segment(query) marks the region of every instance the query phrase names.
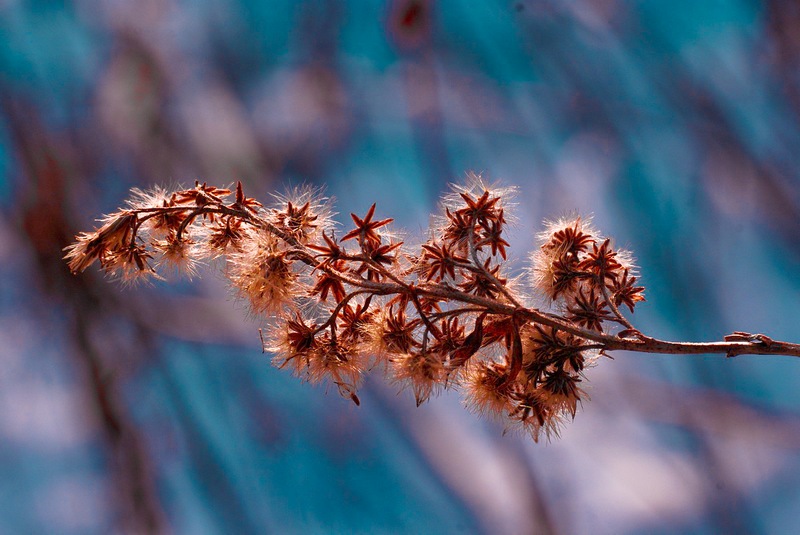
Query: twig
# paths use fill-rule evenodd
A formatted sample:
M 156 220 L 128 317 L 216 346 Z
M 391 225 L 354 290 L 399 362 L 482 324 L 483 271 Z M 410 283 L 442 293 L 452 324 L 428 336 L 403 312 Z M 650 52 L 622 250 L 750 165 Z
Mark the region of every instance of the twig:
M 355 227 L 338 240 L 328 236 L 320 202 L 307 199 L 263 211 L 237 187 L 235 204 L 223 202 L 231 191 L 197 184 L 194 189 L 173 193 L 168 206 L 126 208 L 108 217 L 103 229 L 81 235 L 66 255 L 74 272 L 84 269 L 97 259 L 108 272 L 121 270 L 128 279 L 156 275 L 145 260 L 161 255 L 155 265 L 167 261 L 180 262 L 199 249 L 203 255 L 229 258 L 226 273 L 241 297 L 248 299 L 254 312 L 275 314 L 285 327 L 267 335 L 278 354 L 276 361 L 315 382 L 326 378 L 357 404 L 356 387 L 373 360 L 385 363 L 396 381 L 412 386 L 418 403 L 428 398 L 434 387 L 462 386 L 468 403 L 486 414 L 503 417 L 509 426 L 527 430 L 535 438 L 557 435 L 559 422 L 574 415 L 583 398 L 581 384 L 585 367 L 599 355 L 618 350 L 642 353 L 800 356 L 800 344 L 772 340 L 769 336 L 738 331 L 717 342 L 670 342 L 642 334 L 620 310 L 622 303 L 632 311 L 645 298 L 626 258 L 579 219 L 552 224 L 534 257 L 534 287 L 566 312 L 556 314 L 525 305 L 496 274 L 506 258 L 503 197 L 475 177 L 471 183 L 445 199 L 445 224 L 432 232 L 420 255 L 408 252 L 381 231 L 392 219 L 374 220 L 375 205 L 362 217 L 351 214 Z M 174 253 L 146 236 L 154 224 L 171 235 L 173 244 L 189 233 L 194 248 Z M 363 303 L 347 312 L 347 336 L 337 336 L 337 320 L 353 298 L 365 294 Z M 323 297 L 331 286 L 340 300 L 329 313 Z M 602 325 L 607 319 L 625 327 L 616 335 Z M 345 241 L 356 239 L 360 253 L 346 250 Z M 329 338 L 316 336 L 329 327 Z

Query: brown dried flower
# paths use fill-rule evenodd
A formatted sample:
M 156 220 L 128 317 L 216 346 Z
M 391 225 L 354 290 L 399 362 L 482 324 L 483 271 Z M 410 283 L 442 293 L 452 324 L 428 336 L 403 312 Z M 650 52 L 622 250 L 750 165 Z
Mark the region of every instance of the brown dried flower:
M 581 387 L 586 369 L 609 351 L 620 349 L 644 352 L 800 355 L 800 346 L 738 331 L 721 342 L 698 344 L 661 341 L 641 334 L 619 310 L 624 305 L 631 313 L 644 296 L 628 252 L 616 248 L 579 216 L 548 223 L 531 258 L 531 295 L 527 295 L 508 273 L 506 228 L 510 217 L 512 189 L 486 184 L 479 175 L 469 174 L 466 183 L 446 194 L 428 239 L 416 250 L 385 233 L 391 218 L 377 219 L 374 203 L 363 217 L 351 214 L 354 226 L 338 240 L 332 232 L 330 202 L 317 191 L 304 188 L 276 198 L 275 206 L 267 208 L 245 194 L 241 183 L 236 184 L 234 202 L 227 201 L 233 190 L 196 182 L 192 189 L 136 191 L 127 206 L 102 219 L 99 229 L 78 235 L 64 256 L 72 272 L 79 273 L 98 261 L 102 270 L 127 282 L 156 277 L 164 267 L 191 275 L 202 259 L 218 259 L 238 296 L 248 302 L 251 312 L 272 322 L 264 349 L 275 353 L 274 363 L 313 383 L 326 381 L 358 405 L 357 390 L 366 371 L 381 363 L 396 383 L 411 389 L 418 405 L 443 388 L 459 388 L 468 407 L 502 421 L 507 429 L 528 433 L 534 440 L 557 435 L 561 423 L 574 417 L 585 396 Z M 547 310 L 528 305 L 537 292 L 553 305 Z

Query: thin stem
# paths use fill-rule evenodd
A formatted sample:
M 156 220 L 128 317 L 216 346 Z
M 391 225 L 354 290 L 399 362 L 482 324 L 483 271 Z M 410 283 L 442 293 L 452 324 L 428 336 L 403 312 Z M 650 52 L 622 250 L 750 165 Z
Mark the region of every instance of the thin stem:
M 513 304 L 518 307 L 521 306 L 507 289 L 505 285 L 501 282 L 480 263 L 477 254 L 477 249 L 475 246 L 475 239 L 474 228 L 470 228 L 468 235 L 468 241 L 469 253 L 475 267 L 484 277 L 491 281 L 506 298 Z
M 599 278 L 596 282 L 596 285 L 600 287 L 603 296 L 606 303 L 615 315 L 617 321 L 623 325 L 628 329 L 635 331 L 637 330 L 623 315 L 611 298 L 608 292 L 607 288 L 603 279 Z
M 340 303 L 338 303 L 327 320 L 316 328 L 313 332 L 314 336 L 326 328 L 334 325 L 336 319 L 341 310 L 348 304 L 351 299 L 360 294 L 369 293 L 369 290 L 357 290 L 344 297 Z
M 460 315 L 470 313 L 478 313 L 485 312 L 485 308 L 475 307 L 461 307 L 435 313 L 429 315 L 429 318 L 435 321 L 449 316 L 456 315 Z
M 468 235 L 468 247 L 472 264 L 463 266 L 484 276 L 494 284 L 511 304 L 463 292 L 445 284 L 408 284 L 378 263 L 358 255 L 347 255 L 346 261 L 365 261 L 392 282 L 374 281 L 361 277 L 355 277 L 334 268 L 329 264 L 319 261 L 305 245 L 270 222 L 245 210 L 233 208 L 220 203 L 196 207 L 183 206 L 134 209 L 132 213 L 147 215 L 138 220 L 134 234 L 142 222 L 157 214 L 191 210 L 177 230 L 178 237 L 193 220 L 202 215 L 212 213 L 236 217 L 274 235 L 290 246 L 295 257 L 312 268 L 321 270 L 358 290 L 348 295 L 337 307 L 321 328 L 329 327 L 342 307 L 355 295 L 364 293 L 372 295 L 407 295 L 415 307 L 428 331 L 436 337 L 438 331 L 430 320 L 467 312 L 481 312 L 518 318 L 527 323 L 535 323 L 559 329 L 594 343 L 583 347 L 606 351 L 623 350 L 645 353 L 680 354 L 724 354 L 729 357 L 745 354 L 800 356 L 800 344 L 776 341 L 757 335 L 749 338 L 741 336 L 718 342 L 670 342 L 640 334 L 635 338 L 624 338 L 583 328 L 557 315 L 521 306 L 508 291 L 503 284 L 479 263 L 473 230 Z M 419 299 L 424 297 L 461 303 L 467 307 L 433 314 L 429 317 L 423 313 Z M 604 299 L 615 315 L 617 321 L 629 329 L 638 332 L 616 307 L 604 284 L 600 284 Z
M 670 342 L 644 336 L 640 340 L 626 339 L 619 339 L 603 342 L 605 350 L 624 350 L 647 353 L 678 354 L 686 355 L 703 354 L 725 354 L 728 358 L 746 354 L 755 355 L 780 355 L 800 357 L 800 344 L 776 341 L 765 343 L 761 341 L 735 341 L 713 342 Z

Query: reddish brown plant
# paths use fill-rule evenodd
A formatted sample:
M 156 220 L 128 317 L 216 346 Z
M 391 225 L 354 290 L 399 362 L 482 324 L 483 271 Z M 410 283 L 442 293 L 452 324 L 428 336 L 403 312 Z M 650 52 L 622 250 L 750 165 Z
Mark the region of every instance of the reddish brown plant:
M 267 209 L 244 193 L 241 183 L 233 190 L 196 183 L 194 188 L 176 191 L 136 192 L 127 206 L 105 217 L 96 231 L 80 234 L 65 256 L 73 272 L 81 272 L 98 260 L 102 270 L 129 282 L 158 277 L 163 265 L 193 275 L 198 260 L 219 258 L 236 293 L 248 302 L 252 313 L 272 321 L 264 347 L 275 354 L 274 363 L 313 383 L 328 380 L 345 397 L 360 403 L 356 393 L 365 372 L 376 367 L 387 370 L 394 382 L 411 389 L 418 405 L 443 388 L 461 389 L 468 405 L 480 413 L 501 419 L 508 429 L 523 430 L 535 439 L 556 434 L 562 421 L 573 418 L 585 395 L 581 387 L 586 369 L 612 350 L 681 354 L 768 354 L 800 356 L 800 346 L 738 331 L 720 342 L 700 343 L 666 342 L 643 334 L 619 311 L 623 304 L 631 313 L 645 297 L 629 253 L 616 248 L 580 217 L 549 223 L 532 255 L 529 285 L 508 274 L 506 228 L 513 189 L 494 187 L 471 173 L 466 183 L 443 198 L 440 216 L 428 239 L 415 250 L 387 233 L 391 218 L 375 219 L 375 203 L 362 218 L 352 213 L 353 226 L 338 240 L 333 233 L 328 200 L 312 190 L 298 190 Z M 550 303 L 543 308 L 532 305 L 538 292 Z

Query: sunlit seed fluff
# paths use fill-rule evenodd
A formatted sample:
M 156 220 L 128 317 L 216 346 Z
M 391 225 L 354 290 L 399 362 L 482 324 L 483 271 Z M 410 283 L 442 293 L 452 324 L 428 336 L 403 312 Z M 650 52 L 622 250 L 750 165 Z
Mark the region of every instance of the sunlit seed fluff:
M 125 211 L 119 211 L 103 217 L 100 221 L 104 224 L 92 234 L 102 243 L 103 249 L 114 250 L 126 247 L 131 244 L 132 233 L 133 227 L 137 220 L 137 215 L 131 212 Z
M 499 198 L 496 205 L 497 209 L 504 209 L 507 211 L 506 216 L 510 216 L 508 210 L 513 207 L 512 201 L 517 192 L 517 188 L 512 186 L 500 186 L 495 183 L 488 182 L 479 174 L 471 171 L 466 173 L 466 177 L 463 184 L 451 184 L 451 191 L 442 196 L 441 202 L 442 212 L 446 209 L 453 210 L 457 210 L 465 207 L 465 201 L 462 194 L 475 198 L 480 198 L 485 192 L 489 193 L 490 198 Z
M 158 238 L 166 238 L 168 234 L 173 233 L 178 229 L 186 216 L 187 210 L 177 208 L 172 200 L 174 196 L 168 193 L 165 189 L 157 187 L 149 191 L 145 191 L 135 188 L 131 190 L 132 197 L 127 203 L 131 210 L 141 210 L 142 221 L 141 226 L 143 230 Z M 153 209 L 162 209 L 154 212 Z
M 627 269 L 631 275 L 636 275 L 638 270 L 637 269 L 636 261 L 632 252 L 626 249 L 615 249 L 617 262 L 622 266 L 622 269 Z
M 366 306 L 363 301 L 357 297 L 350 300 L 349 304 L 341 310 L 338 317 L 337 326 L 338 337 L 357 346 L 362 353 L 371 354 L 371 350 L 364 347 L 371 345 L 372 332 L 375 327 L 376 319 L 375 313 Z
M 381 310 L 370 323 L 364 326 L 364 330 L 367 335 L 364 345 L 364 350 L 374 355 L 378 362 L 383 362 L 393 355 L 399 355 L 407 353 L 414 347 L 419 345 L 414 336 L 413 330 L 405 321 L 405 316 L 395 314 L 387 310 Z
M 288 368 L 295 376 L 305 376 L 307 373 L 310 359 L 312 355 L 316 350 L 318 343 L 315 337 L 311 344 L 305 344 L 301 347 L 291 339 L 290 323 L 283 321 L 271 326 L 267 331 L 267 339 L 264 344 L 263 348 L 265 352 L 269 352 L 273 354 L 272 362 L 275 367 L 280 368 Z
M 513 407 L 509 391 L 504 384 L 508 372 L 507 365 L 484 360 L 470 363 L 466 369 L 462 381 L 464 389 L 465 401 L 469 409 L 488 416 L 497 417 L 506 413 Z
M 97 233 L 81 233 L 76 236 L 76 242 L 65 248 L 66 253 L 64 257 L 71 272 L 76 273 L 82 272 L 99 259 L 103 251 L 103 247 L 98 238 Z
M 172 192 L 161 189 L 134 192 L 132 201 L 115 213 L 105 217 L 94 232 L 81 234 L 65 253 L 71 269 L 79 272 L 98 259 L 102 269 L 129 282 L 157 277 L 152 266 L 194 273 L 197 259 L 218 258 L 238 297 L 246 299 L 253 314 L 268 316 L 271 326 L 262 333 L 264 350 L 274 352 L 274 364 L 311 383 L 334 385 L 342 395 L 359 403 L 356 391 L 366 373 L 379 362 L 392 382 L 412 390 L 418 405 L 443 388 L 459 389 L 471 410 L 498 418 L 509 429 L 527 432 L 535 440 L 557 434 L 559 422 L 574 416 L 585 394 L 580 387 L 584 369 L 602 354 L 597 348 L 643 346 L 647 352 L 659 341 L 640 336 L 617 309 L 633 307 L 644 299 L 629 252 L 616 250 L 583 219 L 576 217 L 551 222 L 540 236 L 529 272 L 535 287 L 552 300 L 541 308 L 527 305 L 535 294 L 522 288 L 506 267 L 512 188 L 500 188 L 471 173 L 464 185 L 454 187 L 441 203 L 442 211 L 424 244 L 412 251 L 400 249 L 401 239 L 387 230 L 392 218 L 380 217 L 374 203 L 363 217 L 352 213 L 353 224 L 334 236 L 330 203 L 316 190 L 304 188 L 276 198 L 276 204 L 267 208 L 245 195 L 241 183 L 231 190 L 197 183 L 194 188 Z M 739 345 L 755 344 L 753 335 L 742 336 Z
M 327 378 L 338 386 L 345 385 L 355 389 L 360 382 L 362 374 L 365 368 L 362 363 L 362 359 L 356 348 L 350 344 L 332 340 L 326 332 L 313 352 L 309 355 L 308 364 L 308 379 L 313 385 Z
M 603 238 L 591 224 L 591 217 L 574 216 L 567 218 L 560 218 L 555 221 L 544 221 L 545 229 L 537 235 L 538 247 L 547 251 L 556 256 L 570 250 L 586 250 L 591 248 L 591 243 Z
M 156 259 L 156 267 L 164 271 L 177 275 L 186 277 L 190 279 L 197 275 L 197 270 L 200 250 L 194 240 L 187 237 L 177 239 L 175 235 L 168 235 L 164 240 L 155 240 L 153 244 L 154 249 L 162 254 Z
M 106 251 L 101 258 L 101 264 L 104 270 L 111 278 L 116 279 L 127 285 L 132 285 L 161 278 L 156 272 L 150 264 L 152 256 L 143 246 L 137 245 L 116 249 L 112 251 Z
M 335 214 L 332 209 L 332 199 L 323 195 L 323 189 L 306 186 L 294 188 L 283 194 L 273 194 L 275 202 L 272 207 L 267 213 L 271 222 L 284 231 L 302 243 L 309 243 L 319 238 L 324 230 L 330 235 L 334 225 L 333 218 Z
M 545 230 L 537 235 L 537 248 L 530 254 L 530 278 L 532 286 L 540 291 L 551 299 L 557 298 L 562 289 L 555 286 L 558 279 L 557 274 L 564 265 L 576 265 L 583 257 L 584 252 L 601 237 L 599 233 L 592 227 L 590 218 L 572 217 L 545 222 Z
M 360 326 L 359 331 L 362 337 L 362 349 L 372 355 L 379 362 L 385 361 L 390 355 L 389 347 L 384 337 L 384 321 L 385 313 L 382 309 L 372 317 L 369 322 L 364 323 Z
M 252 232 L 252 229 L 243 225 L 240 219 L 226 218 L 215 222 L 213 225 L 203 227 L 204 230 L 202 243 L 206 251 L 206 255 L 211 258 L 218 258 L 229 253 L 242 252 L 242 243 L 247 239 L 247 235 Z
M 445 375 L 445 368 L 439 357 L 428 352 L 412 352 L 393 356 L 391 362 L 390 368 L 393 382 L 403 386 L 411 386 L 417 405 L 419 405 L 428 400 L 430 396 L 442 387 Z
M 508 414 L 508 426 L 506 430 L 528 434 L 537 443 L 543 434 L 548 439 L 559 435 L 559 428 L 563 421 L 563 414 L 549 404 L 542 393 L 540 388 L 526 388 L 516 394 L 514 399 L 513 408 Z
M 577 386 L 581 381 L 580 377 L 576 374 L 570 372 L 558 370 L 554 372 L 546 377 L 539 389 L 541 391 L 543 401 L 549 405 L 557 413 L 568 414 L 573 418 L 575 417 L 578 405 L 584 397 L 584 391 Z
M 294 306 L 296 298 L 305 291 L 293 269 L 292 261 L 288 259 L 285 251 L 280 250 L 276 241 L 268 236 L 259 236 L 248 241 L 240 252 L 230 255 L 230 264 L 229 277 L 239 296 L 248 300 L 251 310 L 255 314 L 274 315 Z
M 554 295 L 554 291 L 555 273 L 551 255 L 545 254 L 540 250 L 534 250 L 530 255 L 529 260 L 530 262 L 529 275 L 531 286 L 550 298 Z
M 144 190 L 137 188 L 131 188 L 131 197 L 127 202 L 128 206 L 133 210 L 138 210 L 163 207 L 169 202 L 170 196 L 165 188 L 157 186 L 149 190 Z

